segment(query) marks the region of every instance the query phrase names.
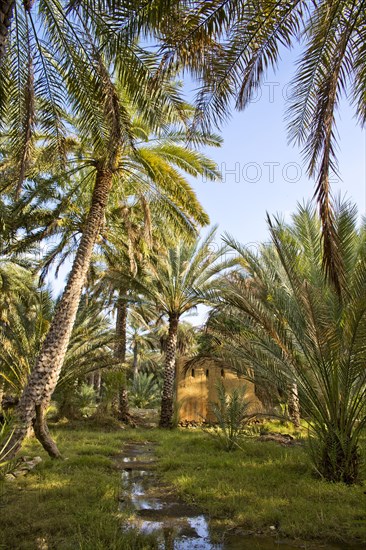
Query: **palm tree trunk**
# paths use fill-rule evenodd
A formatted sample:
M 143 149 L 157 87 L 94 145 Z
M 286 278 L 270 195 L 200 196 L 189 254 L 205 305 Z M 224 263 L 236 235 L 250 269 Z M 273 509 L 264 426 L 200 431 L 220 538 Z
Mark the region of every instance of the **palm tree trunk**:
M 123 363 L 124 363 L 126 359 L 126 341 L 127 319 L 128 309 L 126 300 L 124 300 L 121 291 L 119 297 L 117 301 L 117 305 L 116 330 L 116 340 L 114 356 L 118 359 Z
M 15 4 L 15 0 L 0 0 L 0 65 L 1 67 L 6 51 L 6 46 L 10 27 L 13 15 L 14 8 Z
M 289 415 L 291 420 L 296 428 L 300 427 L 300 407 L 298 393 L 298 388 L 296 380 L 289 385 L 288 408 Z
M 99 400 L 101 395 L 101 371 L 99 370 L 95 372 L 94 381 L 94 389 L 96 393 L 97 400 Z
M 177 338 L 179 319 L 179 317 L 175 315 L 171 315 L 169 319 L 169 329 L 166 347 L 166 352 L 164 374 L 164 378 L 162 398 L 161 406 L 160 427 L 165 428 L 170 428 L 172 427 L 175 375 L 176 360 Z
M 133 347 L 133 379 L 136 380 L 138 373 L 138 345 L 136 341 Z
M 110 188 L 112 183 L 112 171 L 98 167 L 90 209 L 81 240 L 64 293 L 58 304 L 51 326 L 43 345 L 35 366 L 32 371 L 19 403 L 17 411 L 17 427 L 6 449 L 14 456 L 20 448 L 30 426 L 36 415 L 36 421 L 34 426 L 36 435 L 49 454 L 54 457 L 59 457 L 60 453 L 51 438 L 45 423 L 44 411 L 50 400 L 57 383 L 69 341 L 90 263 L 93 248 L 102 226 Z
M 0 379 L 0 412 L 1 414 L 3 409 L 2 404 L 4 393 L 4 383 L 3 379 Z
M 128 310 L 127 303 L 121 292 L 117 301 L 116 337 L 115 356 L 123 365 L 125 363 L 126 359 L 126 344 L 127 318 Z M 124 422 L 130 422 L 128 395 L 125 377 L 125 367 L 124 365 L 122 367 L 124 375 L 123 381 L 119 389 L 118 401 L 119 407 L 119 418 Z
M 61 455 L 58 449 L 56 444 L 50 435 L 48 427 L 45 418 L 46 408 L 45 404 L 36 404 L 35 407 L 36 416 L 33 420 L 33 426 L 34 432 L 37 438 L 42 444 L 44 448 L 52 458 L 61 458 Z

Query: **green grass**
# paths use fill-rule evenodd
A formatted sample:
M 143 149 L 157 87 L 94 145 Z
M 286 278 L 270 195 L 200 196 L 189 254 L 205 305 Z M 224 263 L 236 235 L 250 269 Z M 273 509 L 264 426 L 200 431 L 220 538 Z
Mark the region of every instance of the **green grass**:
M 258 441 L 254 438 L 247 438 L 241 445 L 242 449 L 229 453 L 220 449 L 213 438 L 198 431 L 181 431 L 178 442 L 173 433 L 165 434 L 158 449 L 160 456 L 160 467 L 166 479 L 175 486 L 180 494 L 201 506 L 212 520 L 212 524 L 229 529 L 236 528 L 249 532 L 270 532 L 269 527 L 275 525 L 279 534 L 293 538 L 320 539 L 337 542 L 366 541 L 366 500 L 365 487 L 359 485 L 351 487 L 341 484 L 332 484 L 321 480 L 314 475 L 303 447 L 283 447 L 275 443 Z M 290 431 L 273 424 L 267 428 L 285 432 Z
M 124 533 L 121 527 L 129 515 L 118 511 L 120 476 L 115 459 L 120 453 L 124 441 L 157 441 L 160 473 L 186 500 L 197 503 L 209 516 L 213 526 L 230 530 L 234 527 L 245 532 L 269 532 L 269 526 L 275 525 L 280 534 L 291 538 L 318 539 L 347 543 L 366 540 L 365 486 L 348 487 L 342 484 L 330 484 L 320 480 L 313 475 L 303 447 L 285 448 L 270 442 L 259 442 L 252 438 L 245 439 L 241 448 L 231 453 L 220 450 L 214 439 L 200 431 L 118 430 L 106 431 L 86 422 L 77 424 L 53 427 L 52 432 L 67 460 L 55 461 L 48 458 L 34 439 L 28 441 L 22 454 L 42 456 L 43 462 L 27 476 L 12 483 L 0 484 L 0 548 L 5 550 L 46 548 L 60 550 L 81 549 L 85 550 L 152 549 L 156 544 L 154 538 L 142 537 L 133 532 Z
M 0 484 L 0 548 L 5 550 L 22 549 L 47 549 L 68 550 L 76 549 L 91 550 L 120 550 L 150 549 L 155 547 L 153 538 L 139 537 L 134 533 L 123 533 L 121 526 L 128 513 L 118 512 L 118 499 L 120 480 L 120 471 L 116 468 L 114 458 L 121 452 L 124 436 L 123 430 L 109 432 L 97 430 L 87 426 L 80 425 L 73 429 L 66 426 L 51 430 L 67 460 L 57 461 L 49 459 L 34 439 L 28 441 L 22 454 L 34 456 L 41 455 L 44 461 L 26 476 L 15 481 Z

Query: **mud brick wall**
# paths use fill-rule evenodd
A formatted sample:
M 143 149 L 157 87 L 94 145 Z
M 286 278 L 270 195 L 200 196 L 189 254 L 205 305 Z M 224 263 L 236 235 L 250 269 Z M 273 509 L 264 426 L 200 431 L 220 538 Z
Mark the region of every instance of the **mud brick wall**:
M 204 362 L 197 366 L 187 369 L 185 359 L 180 359 L 177 363 L 177 370 L 176 374 L 177 386 L 177 399 L 179 410 L 179 421 L 193 421 L 198 422 L 214 420 L 210 408 L 210 402 L 217 402 L 217 392 L 216 385 L 221 379 L 228 393 L 235 388 L 245 386 L 246 390 L 246 397 L 251 404 L 250 409 L 253 411 L 258 411 L 262 409 L 261 403 L 255 395 L 254 384 L 245 380 L 241 377 L 227 369 L 223 369 L 208 361 Z

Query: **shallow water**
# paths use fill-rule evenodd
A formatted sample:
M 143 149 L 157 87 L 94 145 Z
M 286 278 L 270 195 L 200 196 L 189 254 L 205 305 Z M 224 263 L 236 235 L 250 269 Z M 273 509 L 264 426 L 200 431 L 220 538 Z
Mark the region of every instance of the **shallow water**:
M 154 458 L 153 449 L 145 444 L 133 444 L 124 449 L 123 467 L 121 483 L 120 509 L 128 508 L 134 510 L 134 517 L 124 528 L 137 530 L 142 534 L 156 534 L 161 550 L 272 550 L 276 549 L 291 550 L 305 549 L 310 550 L 359 550 L 364 547 L 360 545 L 345 545 L 313 544 L 300 541 L 294 541 L 282 540 L 275 537 L 232 535 L 226 536 L 223 543 L 213 543 L 208 522 L 205 516 L 196 508 L 178 499 L 157 477 L 153 469 Z

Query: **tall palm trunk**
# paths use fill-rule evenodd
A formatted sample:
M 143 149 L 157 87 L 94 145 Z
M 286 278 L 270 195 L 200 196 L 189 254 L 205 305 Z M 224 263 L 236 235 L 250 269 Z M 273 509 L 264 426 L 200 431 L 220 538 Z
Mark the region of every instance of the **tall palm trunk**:
M 2 413 L 2 404 L 4 393 L 4 383 L 3 379 L 0 379 L 0 413 Z
M 5 55 L 8 36 L 13 14 L 15 4 L 15 0 L 0 0 L 0 66 L 1 66 Z
M 94 373 L 94 389 L 96 393 L 97 400 L 99 400 L 101 395 L 101 371 L 99 370 Z
M 166 351 L 164 373 L 164 378 L 162 398 L 161 406 L 160 427 L 165 428 L 172 428 L 175 375 L 176 352 L 177 346 L 177 339 L 179 319 L 178 315 L 171 315 L 169 318 L 169 329 L 166 347 Z
M 69 341 L 90 263 L 92 252 L 103 222 L 109 192 L 112 182 L 112 172 L 100 166 L 97 170 L 95 185 L 92 197 L 91 206 L 80 243 L 65 290 L 58 304 L 50 329 L 44 342 L 36 364 L 32 371 L 19 403 L 17 411 L 17 427 L 6 449 L 13 457 L 21 446 L 30 425 L 34 422 L 36 436 L 50 455 L 54 457 L 60 457 L 60 454 L 47 429 L 44 414 L 57 383 Z
M 289 384 L 288 408 L 289 415 L 295 427 L 300 427 L 300 407 L 298 393 L 298 387 L 296 381 Z
M 121 292 L 117 301 L 116 335 L 115 356 L 121 363 L 125 363 L 126 359 L 126 344 L 127 318 L 128 310 L 127 303 Z M 120 420 L 124 422 L 129 422 L 130 419 L 129 410 L 128 396 L 126 384 L 125 370 L 123 370 L 123 380 L 120 386 L 118 398 Z M 121 369 L 125 369 L 124 364 Z
M 138 373 L 138 346 L 137 342 L 135 342 L 133 348 L 133 379 L 136 380 Z

